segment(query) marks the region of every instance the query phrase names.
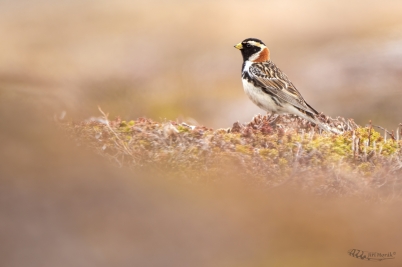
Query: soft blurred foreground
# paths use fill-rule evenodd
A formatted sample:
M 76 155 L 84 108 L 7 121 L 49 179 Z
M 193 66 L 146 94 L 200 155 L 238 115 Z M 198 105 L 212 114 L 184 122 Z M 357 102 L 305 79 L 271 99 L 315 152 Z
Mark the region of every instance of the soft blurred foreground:
M 402 262 L 399 255 L 402 245 L 400 200 L 379 203 L 344 197 L 318 197 L 282 187 L 269 189 L 251 186 L 246 182 L 253 177 L 221 177 L 222 183 L 212 183 L 218 177 L 211 177 L 211 182 L 202 184 L 185 183 L 167 175 L 157 174 L 151 169 L 142 171 L 120 168 L 87 150 L 85 145 L 77 146 L 77 141 L 71 141 L 46 112 L 32 112 L 35 107 L 10 101 L 6 103 L 2 101 L 0 107 L 0 184 L 0 260 L 4 266 L 175 266 L 367 266 L 369 262 L 351 257 L 346 253 L 351 248 L 381 253 L 396 252 L 396 258 L 382 262 L 380 266 L 399 266 Z M 236 167 L 228 164 L 221 169 Z

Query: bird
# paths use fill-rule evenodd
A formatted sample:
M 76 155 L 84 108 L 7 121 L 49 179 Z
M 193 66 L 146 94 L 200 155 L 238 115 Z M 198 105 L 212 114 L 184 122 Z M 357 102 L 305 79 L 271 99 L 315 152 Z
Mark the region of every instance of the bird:
M 242 81 L 244 90 L 247 96 L 259 107 L 264 110 L 273 114 L 293 114 L 298 116 L 317 125 L 322 129 L 329 132 L 340 133 L 338 130 L 320 121 L 318 117 L 319 113 L 305 101 L 300 93 L 286 75 L 270 60 L 270 51 L 266 45 L 260 40 L 255 38 L 247 38 L 233 47 L 240 50 L 243 58 L 242 71 Z

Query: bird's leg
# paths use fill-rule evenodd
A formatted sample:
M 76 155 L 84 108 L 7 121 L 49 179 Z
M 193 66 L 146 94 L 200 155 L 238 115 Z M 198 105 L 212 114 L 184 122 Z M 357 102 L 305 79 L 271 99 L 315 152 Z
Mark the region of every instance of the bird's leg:
M 273 124 L 279 117 L 279 115 L 275 113 L 272 112 L 269 116 L 267 114 L 267 120 L 269 124 Z M 271 120 L 271 119 L 273 116 L 274 118 Z
M 267 121 L 268 121 L 276 114 L 272 112 L 271 113 L 267 113 Z

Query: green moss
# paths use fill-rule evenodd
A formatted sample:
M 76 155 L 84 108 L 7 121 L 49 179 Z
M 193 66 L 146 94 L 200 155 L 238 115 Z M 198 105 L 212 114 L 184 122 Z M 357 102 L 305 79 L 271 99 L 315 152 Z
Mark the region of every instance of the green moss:
M 243 145 L 236 145 L 236 151 L 243 154 L 251 155 L 252 153 L 252 149 L 250 147 Z
M 132 126 L 135 124 L 129 124 L 133 121 L 131 121 L 128 123 L 125 121 L 121 121 L 119 125 L 118 131 L 120 132 L 124 132 L 127 133 L 127 132 L 131 132 L 132 128 Z
M 229 142 L 236 143 L 240 143 L 240 134 L 236 133 L 228 133 L 224 132 L 226 133 L 222 134 L 222 137 L 224 141 Z
M 179 132 L 179 133 L 188 132 L 191 130 L 190 128 L 182 125 L 179 125 L 176 127 Z
M 367 127 L 363 127 L 365 128 L 358 128 L 355 133 L 356 135 L 356 137 L 360 138 L 362 142 L 366 141 L 370 141 L 370 143 L 374 142 L 381 142 L 383 139 L 380 133 L 376 131 L 372 128 L 371 130 Z
M 393 140 L 388 140 L 387 142 L 383 142 L 382 147 L 382 154 L 387 156 L 392 155 L 396 153 L 397 153 L 399 146 L 397 142 Z
M 339 135 L 341 136 L 337 136 L 331 140 L 327 140 L 330 141 L 327 143 L 331 143 L 332 140 L 331 148 L 331 152 L 336 154 L 340 156 L 346 156 L 351 154 L 352 152 L 352 139 L 350 138 L 351 137 Z
M 260 155 L 264 157 L 267 157 L 274 158 L 278 156 L 278 151 L 275 149 L 260 149 L 259 152 Z

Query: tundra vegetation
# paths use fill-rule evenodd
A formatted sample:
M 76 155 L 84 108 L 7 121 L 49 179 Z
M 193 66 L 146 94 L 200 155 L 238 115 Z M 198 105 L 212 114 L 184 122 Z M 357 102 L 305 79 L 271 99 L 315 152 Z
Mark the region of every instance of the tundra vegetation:
M 100 109 L 103 116 L 80 122 L 71 122 L 63 124 L 80 144 L 108 158 L 116 165 L 139 169 L 143 168 L 191 183 L 220 183 L 233 179 L 239 180 L 249 185 L 255 185 L 261 188 L 274 188 L 284 186 L 296 187 L 321 195 L 356 196 L 366 199 L 394 200 L 400 197 L 402 176 L 402 156 L 400 135 L 402 126 L 391 132 L 370 123 L 364 127 L 358 125 L 351 119 L 338 118 L 334 119 L 320 114 L 322 120 L 343 132 L 339 135 L 322 131 L 310 123 L 294 115 L 267 116 L 257 115 L 248 123 L 235 122 L 230 129 L 212 129 L 202 126 L 193 126 L 183 122 L 165 120 L 158 122 L 145 118 L 127 121 L 116 118 L 112 120 Z

